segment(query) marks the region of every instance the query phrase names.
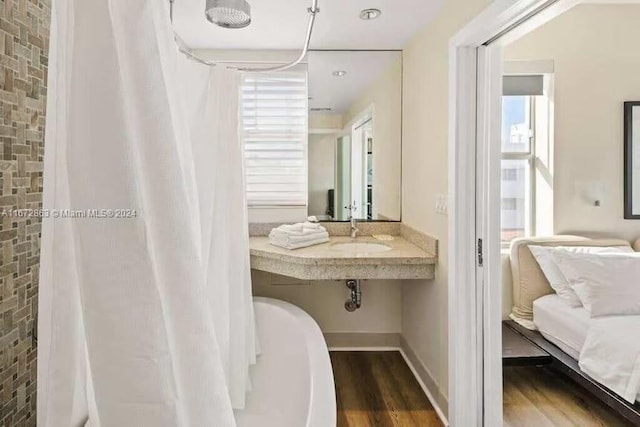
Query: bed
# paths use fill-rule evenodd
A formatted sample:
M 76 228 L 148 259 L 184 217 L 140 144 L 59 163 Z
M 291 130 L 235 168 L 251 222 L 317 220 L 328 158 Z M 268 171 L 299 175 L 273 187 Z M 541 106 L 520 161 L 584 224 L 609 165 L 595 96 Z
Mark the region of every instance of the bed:
M 616 239 L 592 239 L 576 236 L 557 236 L 549 238 L 518 239 L 512 243 L 510 258 L 514 304 L 510 317 L 521 333 L 533 342 L 549 352 L 562 372 L 567 374 L 597 396 L 605 403 L 640 427 L 640 392 L 637 396 L 635 404 L 628 402 L 634 398 L 627 396 L 627 401 L 601 385 L 580 370 L 577 363 L 593 322 L 584 307 L 572 308 L 560 299 L 551 287 L 537 262 L 529 249 L 529 245 L 544 246 L 586 246 L 593 247 L 630 246 L 629 242 Z M 635 243 L 634 248 L 640 251 L 640 240 Z
M 548 341 L 555 345 L 572 358 L 578 360 L 582 349 L 586 339 L 589 327 L 590 317 L 586 310 L 582 307 L 576 308 L 569 307 L 555 294 L 549 294 L 538 299 L 533 302 L 533 311 L 534 323 L 541 335 Z M 639 393 L 635 401 L 640 402 L 640 395 Z

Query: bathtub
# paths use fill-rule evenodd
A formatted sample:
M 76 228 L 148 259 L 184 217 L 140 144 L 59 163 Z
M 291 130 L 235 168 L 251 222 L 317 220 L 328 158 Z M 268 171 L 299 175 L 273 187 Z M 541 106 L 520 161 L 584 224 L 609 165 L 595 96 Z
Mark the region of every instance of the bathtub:
M 255 366 L 251 368 L 251 390 L 248 394 L 245 410 L 235 412 L 237 427 L 336 427 L 336 406 L 335 389 L 332 369 L 327 347 L 320 329 L 314 320 L 300 308 L 282 301 L 265 298 L 254 298 L 256 321 L 261 353 Z

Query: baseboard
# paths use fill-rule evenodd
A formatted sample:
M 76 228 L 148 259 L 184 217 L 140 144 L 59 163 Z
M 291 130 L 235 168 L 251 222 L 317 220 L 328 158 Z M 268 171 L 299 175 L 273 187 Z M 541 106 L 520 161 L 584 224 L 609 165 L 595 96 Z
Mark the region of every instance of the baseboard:
M 398 347 L 328 347 L 330 352 L 400 352 L 402 348 Z
M 398 333 L 325 333 L 324 336 L 328 346 L 331 351 L 379 351 L 387 349 L 400 349 L 401 335 Z
M 417 356 L 414 350 L 408 343 L 405 338 L 401 336 L 401 341 L 400 352 L 428 399 L 430 401 L 439 417 L 445 426 L 449 425 L 447 417 L 448 409 L 448 398 L 442 394 L 437 383 Z M 446 408 L 446 412 L 441 409 Z

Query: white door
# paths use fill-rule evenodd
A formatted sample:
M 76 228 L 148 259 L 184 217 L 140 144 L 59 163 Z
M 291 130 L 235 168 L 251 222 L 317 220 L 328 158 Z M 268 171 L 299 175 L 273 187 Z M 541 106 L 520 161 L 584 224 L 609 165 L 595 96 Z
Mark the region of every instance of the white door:
M 477 48 L 477 127 L 476 158 L 476 227 L 478 251 L 477 282 L 479 292 L 477 300 L 482 319 L 482 364 L 480 368 L 483 373 L 483 417 L 485 426 L 501 426 L 503 421 L 502 378 L 502 297 L 501 256 L 501 178 L 501 172 L 502 80 L 502 47 L 489 45 Z

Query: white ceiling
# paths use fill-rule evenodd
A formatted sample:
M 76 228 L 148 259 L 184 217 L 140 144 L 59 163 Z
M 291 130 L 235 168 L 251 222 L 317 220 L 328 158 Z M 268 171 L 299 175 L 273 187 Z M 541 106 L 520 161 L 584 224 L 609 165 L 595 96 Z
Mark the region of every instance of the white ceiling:
M 344 114 L 347 110 L 379 76 L 391 66 L 392 62 L 401 60 L 401 51 L 368 51 L 352 52 L 330 51 L 311 51 L 308 57 L 309 83 L 309 108 L 331 108 L 331 112 L 326 112 L 322 114 Z M 347 75 L 340 77 L 333 76 L 333 72 L 338 70 L 346 71 Z M 401 90 L 401 82 L 398 80 L 398 90 Z
M 311 44 L 312 49 L 402 49 L 415 33 L 427 24 L 435 13 L 443 0 L 319 0 L 319 10 Z M 311 0 L 248 0 L 252 8 L 252 24 L 244 29 L 224 29 L 207 22 L 204 13 L 206 0 L 175 0 L 174 19 L 174 28 L 190 47 L 197 49 L 292 49 L 301 48 L 305 37 L 309 14 L 306 9 L 311 5 Z M 383 14 L 376 20 L 364 21 L 359 18 L 360 11 L 366 8 L 379 8 Z

